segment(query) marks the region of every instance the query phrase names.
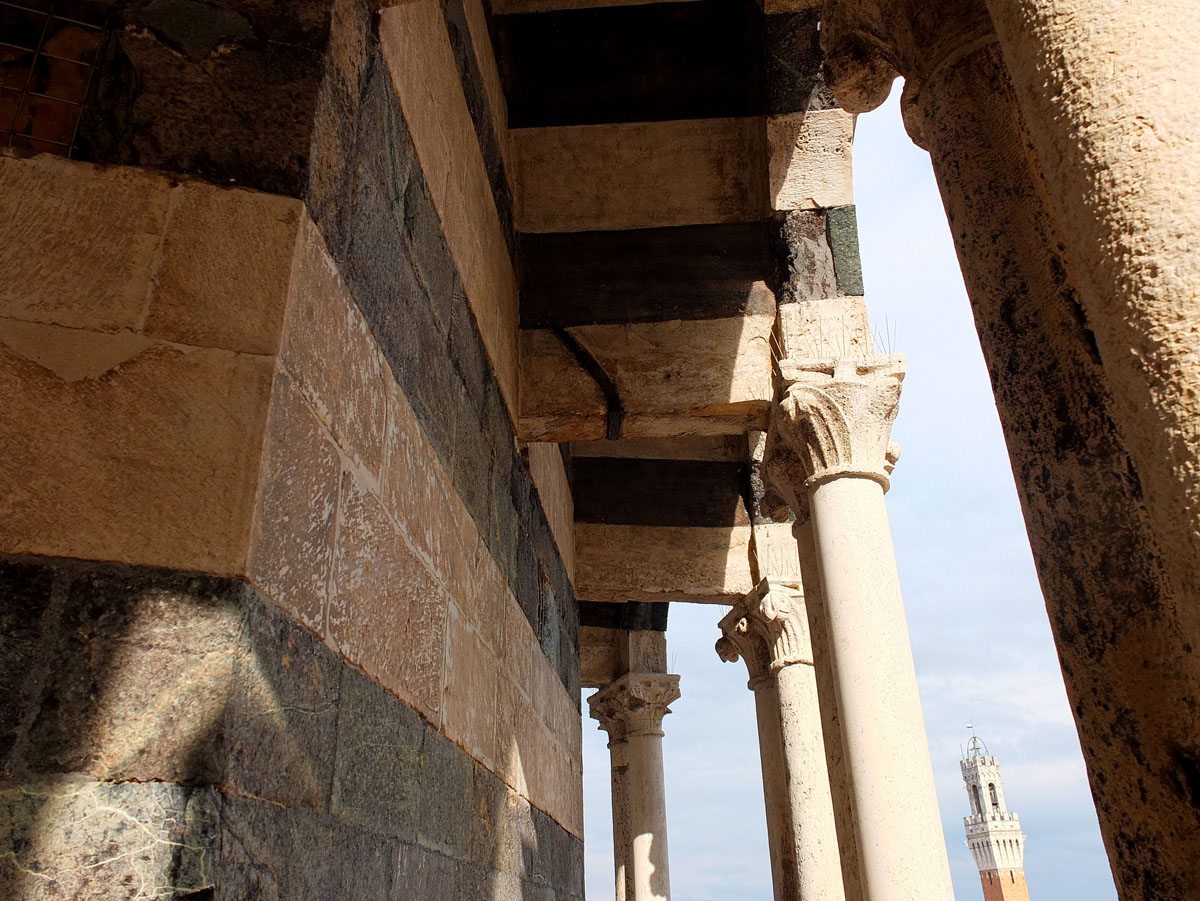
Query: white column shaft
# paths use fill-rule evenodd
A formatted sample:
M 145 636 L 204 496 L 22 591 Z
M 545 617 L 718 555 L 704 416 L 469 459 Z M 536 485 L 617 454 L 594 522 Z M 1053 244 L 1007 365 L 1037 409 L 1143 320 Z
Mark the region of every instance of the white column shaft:
M 615 901 L 630 901 L 632 894 L 629 887 L 632 877 L 629 862 L 632 846 L 632 838 L 630 804 L 628 742 L 623 739 L 609 741 L 611 772 L 611 790 L 615 887 Z
M 814 667 L 805 663 L 796 663 L 780 668 L 775 677 L 779 711 L 795 861 L 799 876 L 799 897 L 803 899 L 826 899 L 842 901 L 844 892 L 832 798 L 823 744 Z
M 772 875 L 774 901 L 800 901 L 789 788 L 785 762 L 778 693 L 773 679 L 762 678 L 754 689 L 768 838 Z
M 828 624 L 845 750 L 850 768 L 864 896 L 871 901 L 952 901 L 953 896 L 930 759 L 882 487 L 870 478 L 843 477 L 828 480 L 811 489 L 809 499 Z
M 627 741 L 629 756 L 629 787 L 632 843 L 629 864 L 632 873 L 630 901 L 670 901 L 670 888 L 667 840 L 665 785 L 661 734 L 641 733 L 629 735 Z

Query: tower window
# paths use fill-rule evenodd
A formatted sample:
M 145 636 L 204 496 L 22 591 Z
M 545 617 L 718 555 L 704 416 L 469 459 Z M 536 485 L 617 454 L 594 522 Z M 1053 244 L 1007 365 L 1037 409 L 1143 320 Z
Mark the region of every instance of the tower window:
M 994 808 L 999 808 L 999 802 L 996 787 L 994 783 L 989 783 L 989 791 L 991 802 Z

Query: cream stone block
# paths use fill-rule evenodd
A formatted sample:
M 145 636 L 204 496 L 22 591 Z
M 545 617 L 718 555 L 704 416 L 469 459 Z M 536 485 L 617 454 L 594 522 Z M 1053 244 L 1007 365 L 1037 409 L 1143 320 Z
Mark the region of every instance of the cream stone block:
M 767 118 L 766 129 L 769 152 L 769 177 L 772 210 L 827 208 L 853 204 L 852 155 L 855 116 L 840 109 L 802 111 Z
M 248 575 L 258 588 L 316 633 L 323 634 L 334 547 L 338 491 L 342 464 L 334 441 L 286 372 L 276 370 L 253 529 Z
M 558 444 L 536 442 L 526 445 L 526 456 L 530 477 L 536 487 L 569 578 L 574 581 L 574 509 L 572 495 L 561 453 Z
M 643 5 L 658 2 L 694 2 L 694 0 L 495 0 L 492 5 L 494 14 L 534 13 L 565 9 L 579 9 L 618 6 Z
M 139 328 L 145 311 L 153 264 L 159 252 L 171 194 L 171 180 L 146 170 L 127 167 L 101 167 L 46 155 L 25 159 L 0 156 L 0 273 L 0 316 L 105 331 Z
M 838 357 L 868 357 L 876 352 L 874 338 L 869 322 L 865 298 L 844 296 L 812 301 L 779 305 L 779 333 L 784 357 L 798 359 L 828 359 Z
M 823 0 L 760 0 L 759 4 L 768 15 L 799 11 L 820 6 Z
M 482 638 L 454 603 L 449 607 L 446 661 L 446 674 L 443 698 L 443 723 L 446 736 L 462 746 L 477 760 L 490 769 L 496 768 L 496 730 L 498 662 L 493 651 L 484 644 Z
M 244 571 L 272 374 L 271 360 L 223 351 L 141 343 L 122 336 L 47 327 L 33 342 L 27 324 L 0 321 L 0 385 L 8 426 L 0 431 L 0 547 L 4 552 L 115 561 L 235 575 Z M 39 346 L 61 340 L 80 351 L 83 359 L 73 369 L 49 368 Z
M 747 447 L 745 437 L 741 435 L 723 435 L 707 437 L 681 437 L 666 439 L 626 439 L 616 442 L 606 440 L 578 442 L 571 443 L 571 457 L 590 457 L 741 462 L 746 460 Z
M 623 673 L 618 639 L 621 634 L 619 630 L 607 628 L 581 626 L 580 631 L 581 680 L 584 687 L 600 688 L 612 682 Z
M 374 480 L 379 478 L 383 461 L 389 384 L 394 380 L 367 324 L 348 291 L 314 224 L 305 216 L 295 248 L 284 340 L 281 355 L 283 363 L 333 434 L 342 450 L 362 465 Z
M 484 0 L 464 0 L 464 10 L 475 56 L 487 98 L 494 131 L 503 158 L 507 161 L 509 155 L 508 146 L 508 119 L 507 102 L 497 60 L 487 22 L 488 11 L 484 8 Z M 498 11 L 493 3 L 491 12 L 496 15 Z
M 577 523 L 577 596 L 582 600 L 612 602 L 647 601 L 686 601 L 704 603 L 732 603 L 750 590 L 754 584 L 749 564 L 750 525 L 721 528 L 640 526 Z
M 273 354 L 278 352 L 302 205 L 300 200 L 259 192 L 219 187 L 199 182 L 185 182 L 175 190 L 160 261 L 154 276 L 145 330 L 148 335 L 191 345 L 220 347 L 250 353 Z
M 772 395 L 770 340 L 775 316 L 774 297 L 764 286 L 749 315 L 735 318 L 585 326 L 571 328 L 571 335 L 589 352 L 614 381 L 625 411 L 621 435 L 630 438 L 736 434 L 761 421 Z M 560 339 L 550 331 L 526 330 L 522 332 L 523 378 L 522 434 L 532 440 L 594 440 L 606 436 L 606 405 L 598 386 Z
M 445 670 L 446 617 L 451 598 L 421 558 L 406 542 L 376 496 L 348 472 L 343 475 L 339 502 L 339 517 L 332 592 L 328 612 L 327 638 L 341 653 L 435 724 L 440 723 Z
M 467 296 L 506 401 L 515 418 L 517 407 L 518 374 L 517 363 L 518 296 L 516 278 L 441 10 L 439 0 L 417 0 L 380 11 L 379 32 L 385 58 L 451 252 L 457 264 Z
M 766 185 L 761 180 L 767 153 L 761 118 L 727 118 L 516 129 L 510 133 L 518 224 L 523 231 L 546 232 L 618 229 L 758 220 L 769 208 Z

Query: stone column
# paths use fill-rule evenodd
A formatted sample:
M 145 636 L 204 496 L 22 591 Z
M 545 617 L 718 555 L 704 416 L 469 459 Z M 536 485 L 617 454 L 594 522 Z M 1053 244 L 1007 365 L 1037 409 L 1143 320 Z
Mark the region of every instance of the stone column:
M 629 865 L 629 854 L 632 847 L 632 833 L 630 803 L 629 754 L 628 742 L 623 723 L 619 719 L 609 718 L 602 727 L 609 733 L 609 741 L 611 776 L 611 805 L 612 809 L 615 895 L 616 901 L 628 901 L 634 897 L 631 886 L 633 873 Z
M 1085 216 L 1078 211 L 1065 217 L 1052 201 L 1041 153 L 1031 151 L 1036 114 L 1027 96 L 1019 104 L 1008 74 L 1014 59 L 1014 32 L 1000 49 L 985 5 L 971 0 L 842 0 L 827 4 L 822 30 L 828 80 L 844 106 L 863 113 L 882 102 L 898 72 L 906 78 L 903 107 L 908 133 L 931 154 L 985 355 L 1105 842 L 1122 897 L 1191 897 L 1200 893 L 1200 877 L 1192 863 L 1200 853 L 1200 830 L 1190 793 L 1178 791 L 1200 756 L 1200 690 L 1200 672 L 1192 650 L 1200 644 L 1196 597 L 1179 588 L 1177 542 L 1163 532 L 1185 522 L 1182 516 L 1167 524 L 1147 507 L 1147 479 L 1135 457 L 1121 406 L 1132 385 L 1114 374 L 1113 357 L 1135 360 L 1128 347 L 1113 354 L 1101 347 L 1096 314 L 1082 302 L 1086 294 L 1068 236 Z M 1113 103 L 1132 95 L 1122 89 L 1109 95 Z M 991 4 L 998 26 L 1003 16 L 999 5 Z M 1149 462 L 1164 474 L 1166 458 Z M 1026 65 L 1041 65 L 1026 49 Z M 1106 4 L 1086 4 L 1099 13 Z
M 1089 323 L 1113 393 L 1113 413 L 1135 462 L 1169 576 L 1193 606 L 1200 604 L 1200 143 L 1200 65 L 1200 16 L 1193 0 L 1132 3 L 1125 0 L 986 0 L 1051 205 L 1062 223 L 1063 254 L 1076 278 L 1080 304 Z
M 785 394 L 773 417 L 771 445 L 784 448 L 793 467 L 773 469 L 785 497 L 805 494 L 811 512 L 817 561 L 823 588 L 831 656 L 853 798 L 864 896 L 872 901 L 953 898 L 917 684 L 883 496 L 897 451 L 888 439 L 899 401 L 904 358 L 892 356 L 848 359 L 805 367 L 782 360 Z
M 745 659 L 750 677 L 748 685 L 755 694 L 775 900 L 844 899 L 837 835 L 823 744 L 816 680 L 800 583 L 765 579 L 720 621 L 722 637 L 717 643 L 717 653 L 726 661 Z
M 623 734 L 628 767 L 626 781 L 628 802 L 629 828 L 626 836 L 617 835 L 616 799 L 614 795 L 614 843 L 625 840 L 625 901 L 670 901 L 670 891 L 664 775 L 662 751 L 662 718 L 670 711 L 668 705 L 679 697 L 679 675 L 652 673 L 628 673 L 588 698 L 591 714 L 611 736 Z M 621 858 L 623 849 L 616 849 L 617 859 Z

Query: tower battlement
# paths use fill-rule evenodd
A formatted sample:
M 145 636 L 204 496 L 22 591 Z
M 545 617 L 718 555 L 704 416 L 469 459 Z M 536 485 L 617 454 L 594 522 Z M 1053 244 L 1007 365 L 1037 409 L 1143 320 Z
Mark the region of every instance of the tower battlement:
M 974 734 L 960 763 L 960 768 L 972 812 L 964 818 L 966 841 L 979 870 L 985 901 L 1030 901 L 1023 866 L 1025 837 L 1016 812 L 1008 810 L 998 758 L 988 753 L 986 745 Z

